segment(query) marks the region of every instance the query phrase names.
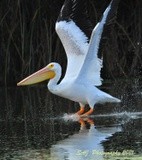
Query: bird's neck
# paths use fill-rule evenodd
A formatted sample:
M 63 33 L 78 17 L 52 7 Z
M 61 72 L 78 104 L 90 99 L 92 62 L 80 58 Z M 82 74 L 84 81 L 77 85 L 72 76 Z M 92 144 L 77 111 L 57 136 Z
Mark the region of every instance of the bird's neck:
M 61 76 L 61 67 L 56 73 L 55 77 L 51 79 L 50 80 L 48 83 L 48 87 L 49 91 L 55 94 L 56 94 L 57 91 L 58 93 L 58 87 L 59 89 L 58 85 L 59 87 L 58 82 L 60 80 Z

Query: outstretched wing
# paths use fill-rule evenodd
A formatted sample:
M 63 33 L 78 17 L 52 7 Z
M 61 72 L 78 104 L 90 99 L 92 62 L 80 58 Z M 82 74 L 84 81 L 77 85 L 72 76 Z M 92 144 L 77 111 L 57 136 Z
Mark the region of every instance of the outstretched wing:
M 78 75 L 83 64 L 88 50 L 90 36 L 93 29 L 90 21 L 88 17 L 86 6 L 87 1 L 85 0 L 65 0 L 65 1 L 62 8 L 60 12 L 60 14 L 56 23 L 56 31 L 64 47 L 67 57 L 67 67 L 65 76 L 62 82 L 68 79 L 74 78 Z
M 115 17 L 117 10 L 118 5 L 120 0 L 112 0 L 109 5 L 106 9 L 101 20 L 96 26 L 93 30 L 91 37 L 87 54 L 80 72 L 77 78 L 77 80 L 81 80 L 88 81 L 88 80 L 93 83 L 93 84 L 97 86 L 97 85 L 101 85 L 101 80 L 100 73 L 102 66 L 102 61 L 99 57 L 98 59 L 98 55 L 100 43 L 102 36 L 103 30 L 105 26 L 112 22 L 112 21 Z

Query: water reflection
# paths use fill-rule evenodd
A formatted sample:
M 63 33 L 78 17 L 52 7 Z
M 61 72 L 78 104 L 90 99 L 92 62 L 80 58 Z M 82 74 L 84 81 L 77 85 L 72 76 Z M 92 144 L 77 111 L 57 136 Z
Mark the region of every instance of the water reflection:
M 59 142 L 55 145 L 52 146 L 50 150 L 50 158 L 54 160 L 77 160 L 89 160 L 94 159 L 99 160 L 103 160 L 104 154 L 103 156 L 104 150 L 104 148 L 102 144 L 101 143 L 109 137 L 116 132 L 120 132 L 121 131 L 121 127 L 120 126 L 104 127 L 95 127 L 94 122 L 92 119 L 85 119 L 85 121 L 82 119 L 78 122 L 80 122 L 80 130 L 76 133 L 68 138 Z M 85 122 L 88 122 L 90 126 L 88 130 L 86 127 L 86 126 Z
M 122 104 L 115 104 L 97 105 L 95 115 L 88 119 L 77 121 L 64 121 L 64 113 L 73 113 L 78 110 L 78 104 L 69 101 L 53 95 L 48 92 L 45 86 L 16 88 L 0 88 L 0 94 L 1 95 L 0 104 L 0 159 L 21 160 L 49 160 L 60 160 L 62 155 L 67 160 L 72 160 L 76 157 L 81 160 L 85 159 L 92 160 L 97 158 L 102 159 L 118 159 L 125 158 L 129 159 L 131 158 L 140 159 L 142 151 L 142 128 L 140 127 L 142 124 L 142 116 L 141 107 L 142 103 L 141 84 L 138 82 L 127 83 L 120 81 L 120 83 L 117 82 L 118 86 L 114 83 L 111 83 L 111 87 L 106 83 L 103 89 L 115 96 L 122 99 Z M 103 153 L 111 153 L 127 151 L 125 150 L 132 151 L 136 154 L 125 157 L 121 155 L 117 157 L 106 157 Z

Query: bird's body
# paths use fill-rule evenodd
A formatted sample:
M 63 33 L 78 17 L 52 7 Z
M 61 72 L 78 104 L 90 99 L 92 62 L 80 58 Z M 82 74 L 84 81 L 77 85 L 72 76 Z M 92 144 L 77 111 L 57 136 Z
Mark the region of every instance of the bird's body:
M 50 63 L 54 65 L 54 67 L 56 75 L 54 78 L 49 81 L 48 86 L 49 91 L 56 95 L 69 99 L 73 101 L 78 102 L 85 106 L 86 104 L 90 104 L 88 105 L 93 108 L 96 103 L 102 103 L 102 104 L 106 102 L 120 102 L 120 100 L 102 91 L 93 85 L 91 82 L 87 81 L 80 81 L 80 79 L 76 78 L 69 79 L 65 81 L 61 81 L 61 83 L 57 84 L 59 79 L 61 76 L 61 68 L 59 64 L 54 62 Z
M 98 55 L 100 44 L 101 39 L 104 27 L 107 22 L 109 22 L 116 12 L 117 7 L 120 0 L 112 0 L 107 8 L 104 13 L 102 19 L 96 26 L 93 30 L 89 41 L 90 26 L 90 22 L 87 18 L 88 18 L 86 10 L 86 0 L 65 0 L 64 4 L 62 8 L 58 19 L 56 23 L 56 31 L 61 40 L 66 52 L 67 58 L 67 67 L 65 76 L 59 84 L 58 82 L 62 74 L 62 70 L 61 66 L 57 63 L 53 62 L 46 66 L 46 67 L 35 73 L 18 83 L 18 85 L 27 85 L 39 82 L 43 80 L 50 79 L 48 84 L 48 88 L 52 93 L 79 103 L 81 108 L 78 114 L 82 114 L 84 112 L 84 108 L 87 103 L 90 107 L 90 110 L 82 115 L 87 115 L 92 114 L 95 103 L 116 102 L 120 102 L 120 100 L 100 90 L 96 86 L 102 85 L 102 81 L 100 73 L 102 66 L 102 59 Z M 86 24 L 84 21 L 86 19 Z

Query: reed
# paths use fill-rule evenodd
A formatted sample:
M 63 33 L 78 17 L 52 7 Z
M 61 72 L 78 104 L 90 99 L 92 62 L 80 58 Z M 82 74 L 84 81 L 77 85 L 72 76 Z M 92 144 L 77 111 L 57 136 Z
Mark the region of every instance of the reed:
M 57 61 L 63 66 L 63 70 L 65 71 L 66 61 L 64 50 L 60 41 L 56 34 L 54 29 L 56 20 L 58 16 L 60 9 L 63 3 L 63 0 L 57 1 L 56 2 L 48 0 L 44 1 L 37 0 L 33 1 L 28 1 L 14 0 L 16 1 L 1 0 L 0 11 L 0 65 L 1 63 L 0 72 L 0 85 L 15 85 L 17 81 L 21 80 L 24 77 L 44 66 L 51 61 Z M 142 2 L 137 0 L 126 0 L 120 2 L 117 19 L 114 26 L 111 31 L 102 49 L 102 52 L 104 56 L 104 66 L 102 74 L 103 78 L 117 79 L 119 77 L 141 76 L 142 67 L 142 45 L 141 41 L 142 29 L 142 25 L 141 12 Z M 91 20 L 94 25 L 100 18 L 109 1 L 99 0 L 100 1 L 88 0 L 88 8 Z

